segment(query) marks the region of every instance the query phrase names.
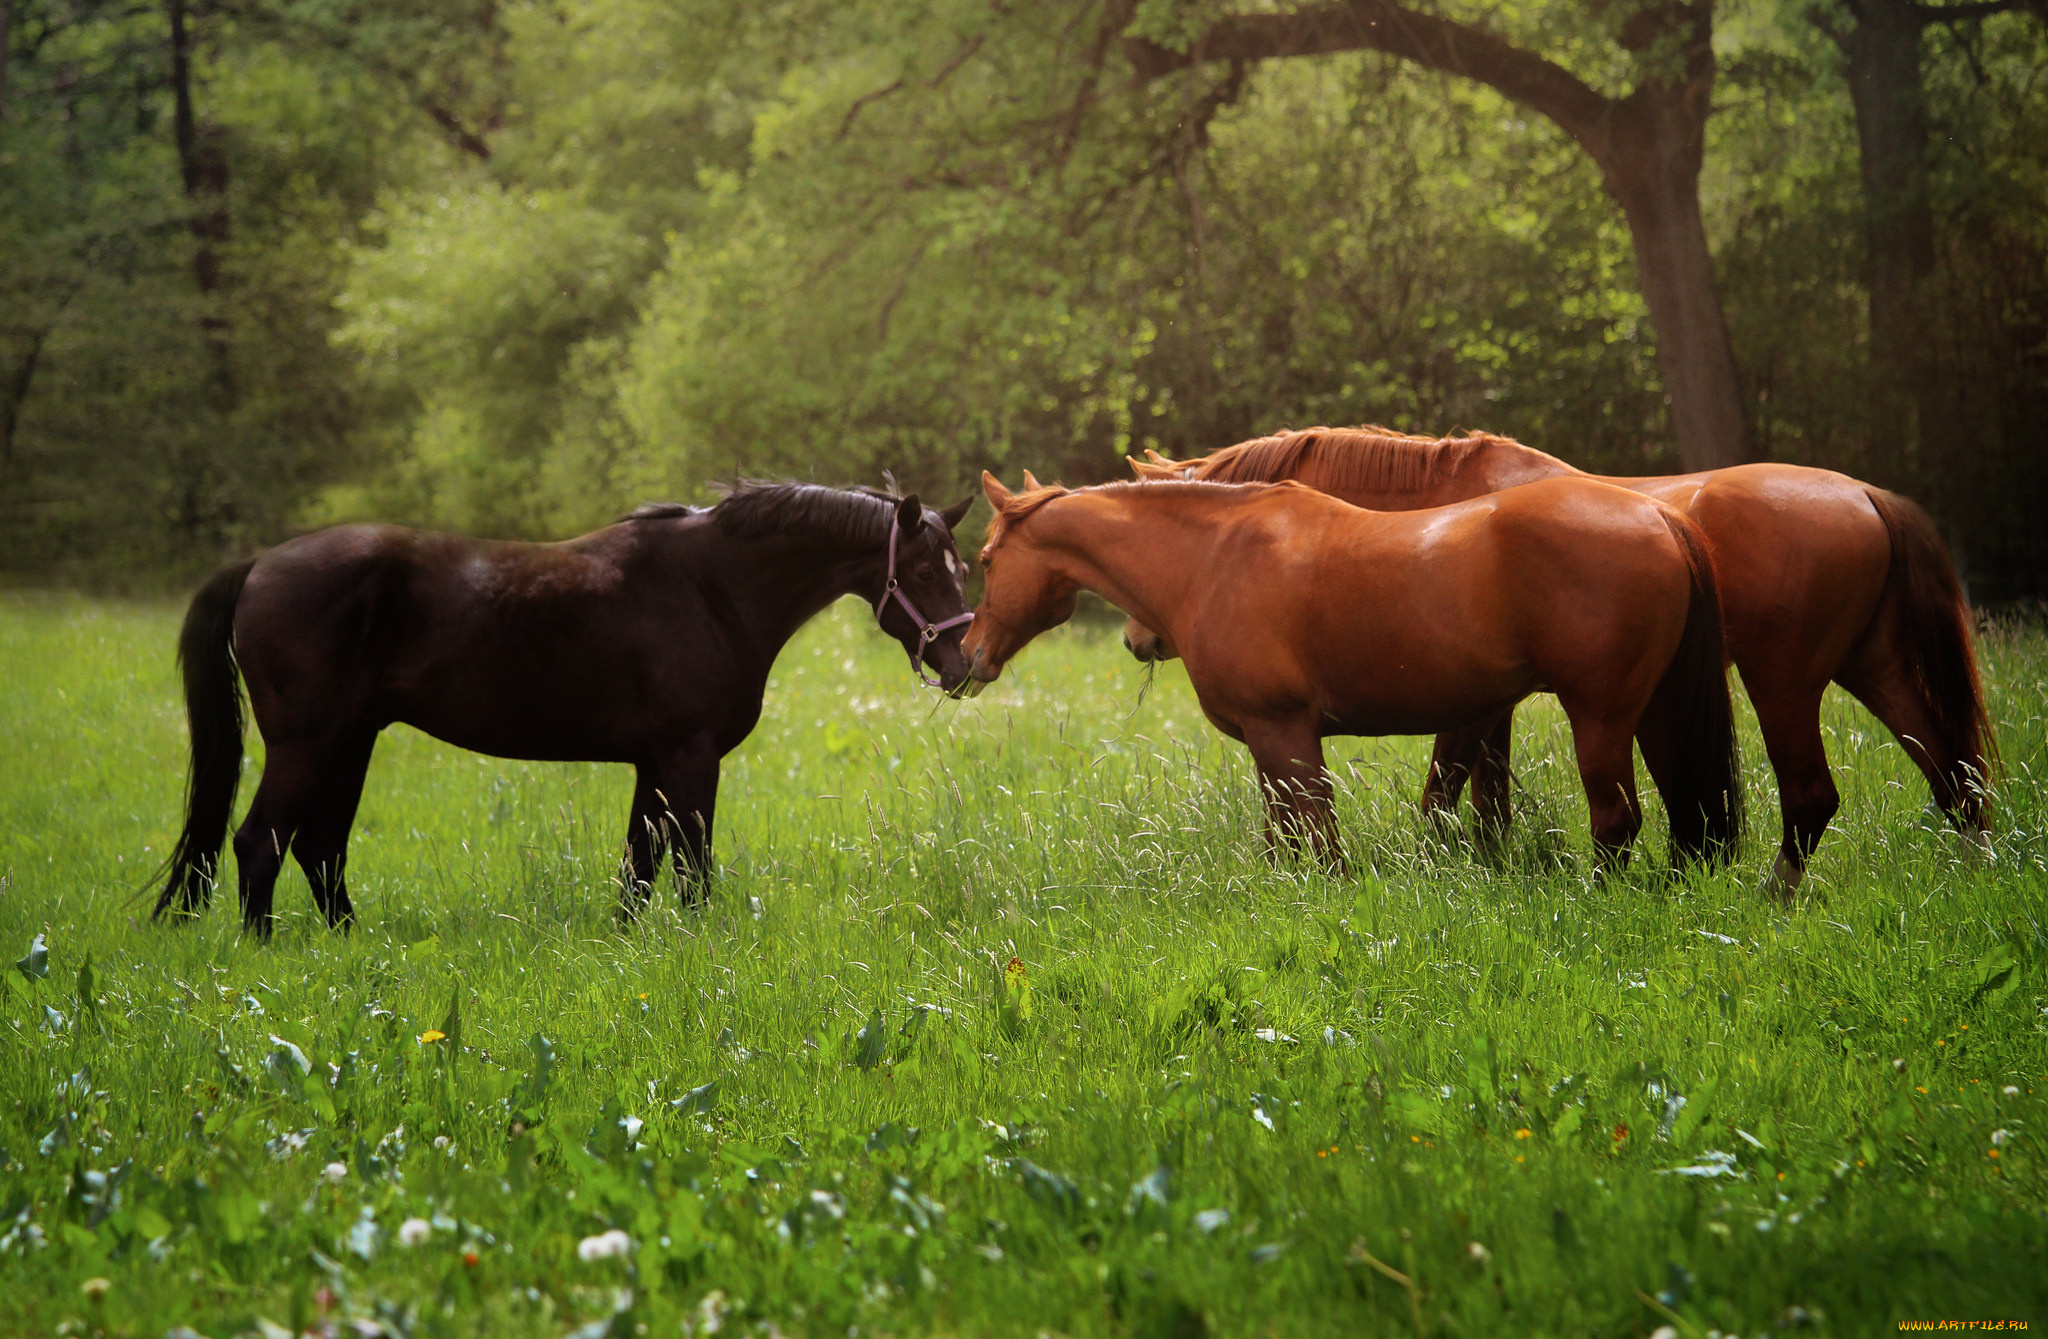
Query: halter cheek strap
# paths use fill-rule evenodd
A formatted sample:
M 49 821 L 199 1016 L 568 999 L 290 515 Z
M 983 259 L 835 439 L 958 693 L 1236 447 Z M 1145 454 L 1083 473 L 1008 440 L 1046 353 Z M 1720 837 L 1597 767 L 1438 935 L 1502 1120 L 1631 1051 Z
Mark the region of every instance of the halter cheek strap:
M 899 583 L 896 573 L 898 525 L 892 517 L 887 544 L 887 571 L 884 590 L 875 608 L 878 624 L 891 599 L 896 600 L 920 630 L 918 645 L 909 653 L 913 669 L 927 686 L 942 688 L 943 682 L 926 675 L 923 664 L 924 649 L 948 629 L 970 623 L 974 617 L 973 612 L 965 612 L 937 623 L 927 621 Z

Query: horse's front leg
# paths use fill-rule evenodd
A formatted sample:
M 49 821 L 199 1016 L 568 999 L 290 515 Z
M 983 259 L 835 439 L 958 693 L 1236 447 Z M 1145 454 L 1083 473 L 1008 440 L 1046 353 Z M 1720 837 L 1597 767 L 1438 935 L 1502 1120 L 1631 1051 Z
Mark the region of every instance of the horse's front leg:
M 711 854 L 720 760 L 720 754 L 710 745 L 696 745 L 671 755 L 660 767 L 658 792 L 673 839 L 671 853 L 682 899 L 688 907 L 707 902 L 714 868 Z
M 1448 827 L 1467 781 L 1471 782 L 1478 846 L 1495 847 L 1504 834 L 1511 816 L 1509 757 L 1512 735 L 1512 709 L 1493 717 L 1437 736 L 1421 802 L 1422 812 L 1440 828 Z
M 631 920 L 648 898 L 663 850 L 671 855 L 684 905 L 699 905 L 707 898 L 712 873 L 711 848 L 720 755 L 709 745 L 684 746 L 639 769 L 628 833 L 623 916 Z
M 1332 781 L 1326 768 L 1320 734 L 1313 721 L 1247 723 L 1242 736 L 1252 753 L 1267 807 L 1267 838 L 1270 845 L 1306 846 L 1312 855 L 1332 873 L 1342 873 L 1345 863 L 1335 819 Z

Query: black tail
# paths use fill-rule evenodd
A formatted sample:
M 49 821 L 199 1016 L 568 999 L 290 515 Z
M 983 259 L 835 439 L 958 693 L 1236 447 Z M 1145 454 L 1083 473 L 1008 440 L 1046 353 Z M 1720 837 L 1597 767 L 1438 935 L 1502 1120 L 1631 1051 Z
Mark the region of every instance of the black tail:
M 1696 525 L 1675 511 L 1667 511 L 1665 521 L 1686 555 L 1691 581 L 1690 602 L 1680 644 L 1655 692 L 1648 713 L 1661 727 L 1673 763 L 1659 782 L 1670 824 L 1673 863 L 1703 858 L 1715 864 L 1735 857 L 1743 826 L 1744 796 L 1734 716 L 1729 692 L 1720 597 L 1707 541 Z
M 244 696 L 232 649 L 234 617 L 239 596 L 254 564 L 253 559 L 222 568 L 209 579 L 192 600 L 180 633 L 178 655 L 183 674 L 191 753 L 185 825 L 170 858 L 168 880 L 154 907 L 153 920 L 174 906 L 179 916 L 194 914 L 210 897 L 238 786 L 242 761 Z
M 1928 750 L 1945 784 L 1935 799 L 1965 829 L 1989 830 L 1990 818 L 1984 792 L 1998 765 L 1997 749 L 1975 660 L 1969 608 L 1945 545 L 1927 514 L 1911 500 L 1870 487 L 1865 492 L 1890 534 L 1893 555 L 1882 599 L 1897 618 L 1897 648 L 1906 658 L 1911 688 L 1921 699 L 1936 738 L 1918 742 Z

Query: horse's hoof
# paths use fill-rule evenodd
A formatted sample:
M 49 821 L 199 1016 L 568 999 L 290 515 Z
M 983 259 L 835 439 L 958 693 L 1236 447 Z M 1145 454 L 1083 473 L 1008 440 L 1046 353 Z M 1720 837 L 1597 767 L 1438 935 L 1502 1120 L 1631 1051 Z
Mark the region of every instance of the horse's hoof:
M 1779 900 L 1789 906 L 1796 900 L 1796 893 L 1804 877 L 1804 864 L 1795 860 L 1780 850 L 1764 880 L 1763 890 L 1775 894 Z

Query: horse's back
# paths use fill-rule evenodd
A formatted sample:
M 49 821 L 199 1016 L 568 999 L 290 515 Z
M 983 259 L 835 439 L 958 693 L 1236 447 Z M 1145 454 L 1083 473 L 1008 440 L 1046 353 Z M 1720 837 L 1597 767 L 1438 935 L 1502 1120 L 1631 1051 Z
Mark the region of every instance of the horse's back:
M 663 596 L 629 579 L 636 549 L 628 532 L 602 532 L 560 545 L 493 541 L 387 525 L 345 525 L 294 539 L 264 554 L 252 572 L 236 614 L 236 649 L 264 732 L 327 729 L 334 720 L 405 721 L 465 747 L 520 756 L 549 756 L 560 749 L 551 721 L 606 703 L 624 709 L 637 694 L 621 690 L 621 675 L 632 678 L 660 620 L 645 604 Z
M 1761 655 L 1807 661 L 1802 678 L 1822 683 L 1868 622 L 1882 594 L 1891 559 L 1890 534 L 1869 499 L 1867 484 L 1833 471 L 1786 464 L 1758 463 L 1643 483 L 1638 490 L 1677 505 L 1702 527 L 1714 552 L 1732 651 L 1740 662 Z

